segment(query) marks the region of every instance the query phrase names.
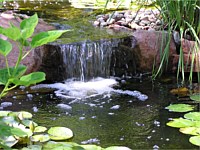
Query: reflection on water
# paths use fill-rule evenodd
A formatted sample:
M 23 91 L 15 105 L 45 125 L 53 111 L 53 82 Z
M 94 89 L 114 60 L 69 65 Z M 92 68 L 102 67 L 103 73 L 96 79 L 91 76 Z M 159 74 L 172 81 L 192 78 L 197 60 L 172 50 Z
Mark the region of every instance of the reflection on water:
M 188 142 L 188 136 L 182 134 L 176 129 L 165 126 L 168 121 L 168 118 L 172 118 L 174 115 L 163 108 L 171 102 L 177 99 L 169 94 L 169 90 L 175 85 L 171 84 L 164 84 L 156 83 L 152 84 L 149 80 L 140 81 L 136 80 L 119 80 L 117 88 L 125 91 L 127 90 L 132 91 L 136 90 L 148 95 L 148 100 L 144 101 L 139 100 L 133 96 L 116 93 L 115 92 L 109 95 L 105 94 L 99 94 L 93 97 L 84 98 L 73 103 L 70 103 L 74 98 L 67 99 L 59 98 L 52 92 L 44 91 L 42 88 L 37 91 L 32 91 L 28 89 L 25 89 L 25 95 L 20 95 L 17 92 L 15 99 L 4 99 L 4 101 L 12 101 L 14 105 L 4 108 L 11 110 L 26 110 L 34 114 L 34 120 L 41 125 L 49 127 L 52 126 L 65 126 L 71 128 L 75 135 L 72 141 L 83 144 L 88 143 L 100 144 L 103 147 L 107 147 L 113 145 L 122 145 L 127 146 L 133 149 L 193 149 L 197 148 Z M 111 85 L 116 85 L 114 81 Z

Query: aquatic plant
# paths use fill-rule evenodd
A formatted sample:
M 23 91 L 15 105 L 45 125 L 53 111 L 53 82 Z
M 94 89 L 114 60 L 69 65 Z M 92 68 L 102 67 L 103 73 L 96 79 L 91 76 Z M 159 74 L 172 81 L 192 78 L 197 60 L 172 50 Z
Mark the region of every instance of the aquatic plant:
M 172 112 L 187 112 L 189 113 L 184 114 L 184 117 L 178 118 L 174 118 L 166 124 L 168 125 L 168 126 L 176 128 L 180 128 L 179 131 L 184 134 L 193 135 L 189 138 L 189 142 L 197 146 L 200 146 L 200 112 L 188 112 L 188 111 L 192 111 L 195 109 L 194 105 L 184 104 L 172 104 L 165 108 Z M 194 94 L 190 96 L 190 99 L 194 101 L 199 102 L 200 100 L 200 94 Z
M 189 79 L 191 83 L 192 81 L 193 72 L 194 66 L 194 62 L 197 57 L 197 60 L 199 56 L 198 52 L 199 52 L 200 41 L 199 36 L 200 38 L 200 2 L 199 0 L 185 1 L 180 0 L 176 1 L 170 0 L 157 0 L 156 3 L 157 4 L 164 22 L 165 26 L 164 28 L 167 28 L 170 36 L 169 41 L 171 40 L 171 36 L 175 30 L 176 31 L 180 34 L 180 39 L 178 39 L 179 45 L 180 43 L 180 48 L 178 49 L 179 57 L 178 67 L 177 74 L 177 79 L 179 76 L 181 72 L 182 82 L 182 84 L 185 80 L 185 69 L 187 69 L 190 65 L 190 74 Z M 154 78 L 161 74 L 163 70 L 168 63 L 168 60 L 169 46 L 167 43 L 167 45 L 162 52 L 162 49 L 160 53 L 161 53 L 160 66 L 153 74 L 153 78 Z M 183 39 L 188 37 L 188 36 L 192 38 L 190 39 L 195 41 L 195 45 L 193 48 L 191 47 L 187 60 L 187 64 L 183 63 L 186 62 L 184 57 L 184 53 L 182 47 L 182 43 Z M 200 69 L 200 67 L 198 63 L 197 64 L 197 69 Z M 200 82 L 200 80 L 199 71 L 198 73 L 198 78 Z M 190 63 L 188 60 L 189 60 L 190 56 L 192 56 Z
M 19 53 L 17 61 L 15 65 L 16 66 L 9 66 L 8 54 L 12 52 L 12 44 L 8 41 L 1 39 L 0 40 L 0 54 L 5 58 L 6 68 L 0 69 L 0 85 L 4 85 L 4 89 L 1 91 L 0 98 L 6 95 L 8 91 L 20 85 L 27 86 L 38 83 L 45 80 L 45 73 L 41 72 L 35 72 L 25 75 L 27 68 L 28 67 L 20 64 L 23 59 L 27 57 L 27 56 L 33 49 L 37 47 L 56 40 L 58 38 L 64 33 L 68 31 L 69 30 L 54 30 L 45 32 L 41 32 L 33 36 L 34 30 L 38 23 L 38 18 L 37 13 L 29 18 L 25 19 L 20 23 L 20 27 L 19 28 L 15 26 L 11 23 L 9 28 L 0 27 L 0 34 L 4 35 L 10 39 L 15 42 L 18 47 Z
M 23 150 L 28 150 L 35 149 L 40 150 L 59 149 L 63 149 L 72 150 L 76 149 L 83 150 L 130 150 L 129 148 L 122 146 L 113 146 L 106 148 L 105 149 L 99 146 L 95 145 L 80 145 L 76 143 L 67 141 L 66 140 L 70 139 L 73 137 L 73 133 L 70 128 L 62 127 L 51 127 L 51 128 L 47 130 L 47 128 L 39 125 L 33 121 L 32 120 L 32 114 L 28 112 L 22 111 L 18 112 L 6 111 L 0 111 L 0 148 L 6 149 L 10 149 L 14 147 L 17 147 L 22 149 Z

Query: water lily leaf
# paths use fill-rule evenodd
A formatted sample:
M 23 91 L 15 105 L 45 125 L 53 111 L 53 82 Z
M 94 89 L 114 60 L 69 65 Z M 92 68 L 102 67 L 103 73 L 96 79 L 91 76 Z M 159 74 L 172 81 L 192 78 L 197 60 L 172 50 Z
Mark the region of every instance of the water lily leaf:
M 47 143 L 43 145 L 43 150 L 50 150 L 51 148 L 51 150 L 55 149 L 56 150 L 56 148 L 64 148 L 61 150 L 65 149 L 66 150 L 74 150 L 72 149 L 73 145 L 67 142 L 58 142 L 50 141 L 48 142 Z
M 11 43 L 0 38 L 0 54 L 1 54 L 5 57 L 11 52 L 12 48 L 12 44 Z
M 188 127 L 184 128 L 180 128 L 180 130 L 178 130 L 182 133 L 192 135 L 200 135 L 200 127 Z
M 38 133 L 43 132 L 44 132 L 48 129 L 45 127 L 41 126 L 37 126 L 34 130 L 34 132 Z
M 200 101 L 200 94 L 194 94 L 190 96 L 190 99 L 196 101 Z
M 49 134 L 51 139 L 54 140 L 62 140 L 71 139 L 69 138 L 73 137 L 73 133 L 71 129 L 64 127 L 52 127 L 48 130 L 48 134 Z
M 99 146 L 95 145 L 82 145 L 80 146 L 87 150 L 101 150 L 103 149 Z
M 50 140 L 50 138 L 48 134 L 38 134 L 40 135 L 35 135 L 31 137 L 31 141 L 34 142 L 46 142 Z
M 21 121 L 23 125 L 27 126 L 25 127 L 30 127 L 30 123 L 31 125 L 33 123 L 35 128 L 36 126 L 37 128 L 38 124 L 30 120 L 24 119 L 26 120 L 23 120 Z
M 112 146 L 110 147 L 104 149 L 106 150 L 132 150 L 130 148 L 122 146 Z
M 28 145 L 30 146 L 20 149 L 23 150 L 42 150 L 42 146 L 40 145 Z
M 192 111 L 194 108 L 194 106 L 187 104 L 172 104 L 166 107 L 166 109 L 170 110 L 168 111 L 179 112 L 185 112 Z
M 34 30 L 38 23 L 38 18 L 37 14 L 34 14 L 34 15 L 28 18 L 23 20 L 20 24 L 21 33 L 21 37 L 24 37 L 22 38 L 26 39 L 30 37 L 31 37 L 34 32 Z
M 32 114 L 28 112 L 24 111 L 20 111 L 22 112 L 19 112 L 18 118 L 19 116 L 20 120 L 27 119 L 31 119 L 32 118 Z
M 64 33 L 68 31 L 69 30 L 51 30 L 53 31 L 41 32 L 33 37 L 31 43 L 31 47 L 33 48 L 46 44 L 50 42 L 52 42 L 56 40 L 58 38 Z
M 0 117 L 4 117 L 9 115 L 8 114 L 11 112 L 9 111 L 0 111 Z
M 193 120 L 198 121 L 200 121 L 200 112 L 190 112 L 186 114 L 185 113 L 184 118 Z
M 16 121 L 14 116 L 9 116 L 2 118 L 2 121 L 8 125 L 12 126 L 14 124 L 18 124 L 18 122 Z
M 9 137 L 4 137 L 1 139 L 5 142 L 3 143 L 9 147 L 11 147 L 15 145 L 16 143 L 17 145 L 18 140 L 13 137 L 15 136 L 7 136 Z
M 197 146 L 200 146 L 200 136 L 192 136 L 191 138 L 190 136 L 189 142 Z
M 187 119 L 179 118 L 178 119 L 174 119 L 166 124 L 169 126 L 178 128 L 191 127 L 195 125 L 195 122 L 192 121 Z

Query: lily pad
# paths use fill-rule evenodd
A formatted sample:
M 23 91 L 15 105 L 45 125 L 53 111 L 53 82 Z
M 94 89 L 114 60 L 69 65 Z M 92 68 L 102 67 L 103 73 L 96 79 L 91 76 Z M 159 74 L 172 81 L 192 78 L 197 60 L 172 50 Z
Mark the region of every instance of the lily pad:
M 20 149 L 23 150 L 42 150 L 42 146 L 40 145 L 28 145 L 30 146 Z
M 200 112 L 190 112 L 186 114 L 185 113 L 184 118 L 189 119 L 196 121 L 200 121 Z
M 103 149 L 99 146 L 95 145 L 79 145 L 82 147 L 87 150 L 101 150 Z
M 40 135 L 35 135 L 31 137 L 31 141 L 34 142 L 46 142 L 50 140 L 50 138 L 48 134 L 38 134 Z
M 191 138 L 190 136 L 189 142 L 197 146 L 200 146 L 200 136 L 192 136 Z
M 47 143 L 43 145 L 43 150 L 50 150 L 51 148 L 51 150 L 59 148 L 57 149 L 61 149 L 62 147 L 62 150 L 64 149 L 67 150 L 73 150 L 72 147 L 73 149 L 73 145 L 71 143 L 65 142 L 60 142 L 51 141 L 47 142 Z
M 10 112 L 11 111 L 0 111 L 0 117 L 4 117 L 8 115 Z
M 5 144 L 10 147 L 14 146 L 18 141 L 18 140 L 13 137 L 15 136 L 7 136 L 9 137 L 4 137 L 2 138 Z
M 48 134 L 49 134 L 51 139 L 54 140 L 64 140 L 69 139 L 73 137 L 73 133 L 71 129 L 64 127 L 52 127 L 48 130 Z
M 179 118 L 178 119 L 174 119 L 166 124 L 169 126 L 178 128 L 191 127 L 195 125 L 195 122 L 192 121 L 187 119 Z
M 106 150 L 132 150 L 130 148 L 122 146 L 112 146 L 105 149 Z
M 41 126 L 37 126 L 34 130 L 34 132 L 39 133 L 44 132 L 48 129 L 45 127 Z
M 187 127 L 185 128 L 180 128 L 179 132 L 180 131 L 182 133 L 192 135 L 200 135 L 200 128 L 198 127 Z
M 19 116 L 20 120 L 27 119 L 31 119 L 32 118 L 32 114 L 28 112 L 24 111 L 20 111 L 22 112 L 19 112 L 18 118 Z
M 200 101 L 200 94 L 194 94 L 190 96 L 190 99 L 196 101 Z
M 192 111 L 194 108 L 194 106 L 187 104 L 172 104 L 166 107 L 166 109 L 170 110 L 168 111 L 177 112 L 185 112 Z

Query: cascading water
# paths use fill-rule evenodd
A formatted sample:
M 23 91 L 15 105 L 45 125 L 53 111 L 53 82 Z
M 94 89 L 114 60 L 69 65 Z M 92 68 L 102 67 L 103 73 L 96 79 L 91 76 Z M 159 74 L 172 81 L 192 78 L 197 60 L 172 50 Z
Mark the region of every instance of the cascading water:
M 117 47 L 120 41 L 120 39 L 117 39 L 113 40 L 102 40 L 95 42 L 84 42 L 73 44 L 62 45 L 60 46 L 63 58 L 63 63 L 65 70 L 66 78 L 75 78 L 82 81 L 86 81 L 89 79 L 96 77 L 108 77 L 110 76 L 110 72 L 112 55 L 113 51 L 112 52 L 113 47 Z

